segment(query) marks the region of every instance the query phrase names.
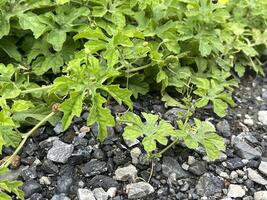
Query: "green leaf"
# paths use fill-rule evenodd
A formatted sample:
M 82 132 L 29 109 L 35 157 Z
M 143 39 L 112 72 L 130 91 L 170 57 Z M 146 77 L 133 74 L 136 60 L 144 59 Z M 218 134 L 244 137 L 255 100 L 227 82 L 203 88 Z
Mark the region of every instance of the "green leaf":
M 128 140 L 134 140 L 142 136 L 144 137 L 142 141 L 142 143 L 146 152 L 150 153 L 154 151 L 157 147 L 156 142 L 158 142 L 163 145 L 167 145 L 168 141 L 167 137 L 171 135 L 175 135 L 175 133 L 174 129 L 171 124 L 163 120 L 159 120 L 159 116 L 157 115 L 142 113 L 146 121 L 145 123 L 142 123 L 140 117 L 133 113 L 129 112 L 125 114 L 120 118 L 120 122 L 125 124 L 127 125 L 124 130 L 123 137 Z
M 7 126 L 2 126 L 1 124 L 0 129 L 0 153 L 2 153 L 2 146 L 10 147 L 11 146 L 15 148 L 18 146 L 21 140 L 21 137 L 17 132 L 13 131 L 11 127 Z
M 5 16 L 1 11 L 0 16 L 0 28 L 1 26 L 0 33 L 0 39 L 4 36 L 8 35 L 10 30 L 10 27 L 9 18 L 6 17 L 8 16 Z
M 59 51 L 61 50 L 63 45 L 66 40 L 66 32 L 63 30 L 53 29 L 49 34 L 48 32 L 47 38 L 47 42 L 48 42 L 53 45 L 53 47 L 55 51 Z
M 98 51 L 106 48 L 107 44 L 107 43 L 101 40 L 91 40 L 89 41 L 84 44 L 85 48 L 85 50 L 89 53 L 94 53 Z
M 0 113 L 0 127 L 3 126 L 15 126 L 14 122 L 13 121 L 11 116 L 9 115 L 11 114 L 3 110 L 1 110 Z
M 212 100 L 213 104 L 213 108 L 215 113 L 220 117 L 224 117 L 226 115 L 226 111 L 228 107 L 227 103 L 226 103 L 220 99 L 214 99 Z
M 12 198 L 8 195 L 5 193 L 0 193 L 0 199 L 3 200 L 12 200 Z
M 46 30 L 47 26 L 40 21 L 39 16 L 31 12 L 26 12 L 28 13 L 25 13 L 18 15 L 19 21 L 21 28 L 25 30 L 30 29 L 32 31 L 35 38 L 36 39 L 40 37 Z
M 34 106 L 31 101 L 20 100 L 16 100 L 16 102 L 15 100 L 12 106 L 12 111 L 15 112 L 19 112 L 27 110 L 30 108 L 34 107 Z
M 22 200 L 24 199 L 24 195 L 22 190 L 18 188 L 21 187 L 23 184 L 23 182 L 19 181 L 9 181 L 1 180 L 0 183 L 0 189 L 6 191 L 10 193 L 14 193 L 18 198 Z M 7 197 L 5 196 L 4 196 L 5 198 Z M 9 199 L 8 197 L 7 199 Z
M 120 88 L 120 86 L 118 85 L 110 85 L 103 88 L 119 103 L 120 104 L 124 103 L 131 109 L 133 108 L 131 99 L 130 99 L 132 94 L 133 93 L 129 90 L 125 88 L 126 89 Z
M 69 126 L 71 123 L 74 116 L 75 116 L 79 117 L 82 111 L 83 104 L 83 100 L 86 94 L 78 92 L 73 92 L 70 94 L 70 98 L 64 101 L 60 106 L 60 112 L 61 110 L 64 114 L 62 120 L 62 125 L 64 130 L 66 130 Z
M 92 104 L 93 104 L 91 109 L 90 110 L 89 115 L 87 121 L 87 125 L 92 125 L 95 123 L 97 123 L 98 127 L 98 137 L 101 142 L 103 142 L 107 135 L 107 127 L 112 127 L 115 125 L 115 121 L 113 115 L 112 117 L 111 112 L 109 109 L 105 108 L 104 109 L 102 105 L 106 102 L 106 99 L 102 97 L 99 93 L 94 93 L 96 94 L 93 94 Z
M 234 68 L 235 72 L 237 72 L 237 73 L 239 77 L 243 77 L 243 76 L 245 72 L 245 67 L 244 66 L 240 64 L 236 64 Z
M 136 75 L 132 76 L 134 77 L 129 78 L 128 83 L 128 87 L 132 92 L 134 97 L 137 99 L 139 94 L 144 95 L 148 93 L 149 91 L 149 85 L 148 83 L 144 81 L 145 77 L 144 75 L 140 74 Z
M 0 48 L 2 48 L 8 55 L 10 57 L 14 59 L 19 62 L 21 61 L 21 55 L 18 50 L 16 45 L 14 43 L 14 38 L 5 37 L 0 40 Z
M 116 49 L 112 48 L 108 48 L 103 55 L 103 56 L 107 61 L 107 65 L 108 67 L 112 67 L 118 63 L 119 61 L 119 51 Z
M 20 92 L 21 92 L 14 83 L 10 82 L 0 82 L 0 96 L 1 96 L 6 99 L 12 99 L 17 97 L 18 95 L 19 97 Z
M 15 69 L 13 65 L 12 64 L 8 64 L 6 67 L 4 64 L 0 63 L 0 80 L 2 80 L 9 81 L 14 74 L 15 73 Z

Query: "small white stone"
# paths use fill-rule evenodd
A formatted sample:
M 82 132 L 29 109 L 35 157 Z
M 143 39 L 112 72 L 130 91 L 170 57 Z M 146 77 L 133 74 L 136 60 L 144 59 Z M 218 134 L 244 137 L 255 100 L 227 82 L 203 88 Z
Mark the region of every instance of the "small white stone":
M 105 192 L 103 188 L 95 188 L 93 191 L 94 196 L 96 199 L 97 200 L 108 200 L 108 193 Z
M 229 179 L 230 178 L 228 174 L 225 172 L 220 172 L 219 176 L 223 177 L 221 178 Z
M 267 191 L 258 191 L 254 193 L 254 200 L 267 200 Z
M 234 198 L 243 197 L 245 194 L 245 190 L 239 185 L 234 184 L 230 184 L 228 190 L 228 192 L 227 196 L 230 197 Z
M 253 119 L 249 118 L 245 119 L 244 120 L 244 124 L 248 125 L 249 126 L 253 126 L 254 124 L 254 123 Z
M 139 160 L 139 156 L 140 156 L 142 152 L 141 152 L 140 148 L 136 147 L 134 148 L 130 151 L 130 154 L 132 158 L 132 163 L 134 164 L 138 164 Z
M 113 177 L 117 180 L 122 181 L 135 180 L 136 174 L 137 176 L 137 171 L 136 167 L 130 164 L 131 165 L 129 165 L 125 167 L 119 167 L 115 172 L 115 177 Z
M 194 156 L 188 156 L 188 163 L 187 161 L 188 165 L 193 165 L 191 164 L 195 163 L 195 161 L 196 161 Z
M 82 133 L 86 133 L 90 132 L 90 127 L 86 126 L 82 126 L 80 129 L 81 134 Z
M 43 185 L 50 185 L 51 183 L 51 181 L 49 177 L 43 176 L 40 178 L 40 184 Z
M 79 188 L 78 191 L 78 195 L 77 195 L 79 200 L 96 200 L 92 191 L 87 189 L 83 189 Z
M 263 110 L 265 111 L 259 111 L 258 114 L 258 119 L 263 125 L 267 125 L 267 110 Z
M 116 196 L 117 190 L 117 188 L 116 187 L 112 187 L 107 190 L 108 195 L 112 198 Z
M 260 172 L 266 176 L 267 176 L 267 162 L 261 161 L 261 162 L 258 169 L 259 169 Z
M 238 178 L 238 173 L 234 171 L 232 171 L 230 175 L 230 178 L 233 180 L 237 178 Z
M 241 170 L 236 170 L 236 171 L 238 175 L 238 176 L 242 177 L 245 176 L 245 172 Z
M 267 180 L 260 175 L 257 171 L 250 168 L 247 169 L 248 173 L 248 178 L 253 181 L 259 184 L 263 185 L 267 185 Z
M 187 171 L 189 169 L 189 165 L 188 164 L 184 162 L 181 166 L 183 169 Z

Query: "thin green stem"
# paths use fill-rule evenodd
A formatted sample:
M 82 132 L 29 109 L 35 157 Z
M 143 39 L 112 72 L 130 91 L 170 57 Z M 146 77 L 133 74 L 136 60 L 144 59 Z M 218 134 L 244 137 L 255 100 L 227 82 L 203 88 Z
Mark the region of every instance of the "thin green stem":
M 159 157 L 174 145 L 179 141 L 179 138 L 176 138 L 173 142 L 162 150 L 155 155 L 158 157 Z
M 29 137 L 41 126 L 51 118 L 55 113 L 56 112 L 51 112 L 51 113 L 46 116 L 46 117 L 33 127 L 30 131 L 25 134 L 23 139 L 19 145 L 13 153 L 1 166 L 2 167 L 8 167 L 12 162 L 14 158 L 20 151 L 23 147 Z
M 151 66 L 152 65 L 150 62 L 149 64 L 135 68 L 124 71 L 127 73 L 130 73 L 142 70 L 147 68 Z
M 26 90 L 21 91 L 21 94 L 25 94 L 29 93 L 38 92 L 45 90 L 47 90 L 53 87 L 51 86 L 53 85 L 49 85 L 47 86 L 43 86 L 38 88 L 34 88 Z

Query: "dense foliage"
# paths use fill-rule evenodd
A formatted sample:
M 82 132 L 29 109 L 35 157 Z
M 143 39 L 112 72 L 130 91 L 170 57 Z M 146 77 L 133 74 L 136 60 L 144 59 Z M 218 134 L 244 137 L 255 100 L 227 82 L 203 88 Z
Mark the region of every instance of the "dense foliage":
M 179 107 L 188 111 L 177 123 L 179 129 L 175 130 L 169 122 L 162 120 L 156 115 L 143 113 L 144 120 L 129 111 L 118 120 L 126 125 L 124 137 L 128 139 L 143 137 L 144 148 L 149 154 L 157 152 L 157 142 L 167 146 L 169 140 L 182 141 L 190 148 L 196 148 L 199 144 L 205 147 L 208 156 L 212 159 L 216 159 L 224 148 L 223 139 L 219 137 L 211 123 L 198 120 L 189 120 L 196 109 L 212 103 L 214 112 L 220 117 L 225 116 L 228 105 L 235 106 L 231 96 L 233 89 L 238 86 L 238 78 L 244 75 L 246 68 L 262 74 L 260 58 L 267 46 L 267 1 L 261 0 L 219 1 L 215 4 L 207 0 L 58 0 L 0 0 L 0 154 L 3 147 L 17 147 L 25 135 L 20 132 L 48 120 L 53 126 L 60 120 L 65 131 L 71 123 L 74 116 L 80 116 L 83 110 L 90 110 L 87 122 L 89 126 L 97 123 L 99 138 L 102 142 L 107 137 L 107 126 L 115 126 L 115 119 L 106 105 L 110 97 L 132 109 L 132 100 L 151 92 L 158 92 L 166 106 Z M 16 188 L 20 185 L 16 182 L 10 185 L 0 181 L 0 189 L 9 192 L 7 194 L 1 193 L 3 199 L 11 199 L 8 194 L 14 193 L 23 200 L 21 192 Z M 58 103 L 60 112 L 51 111 L 51 107 Z

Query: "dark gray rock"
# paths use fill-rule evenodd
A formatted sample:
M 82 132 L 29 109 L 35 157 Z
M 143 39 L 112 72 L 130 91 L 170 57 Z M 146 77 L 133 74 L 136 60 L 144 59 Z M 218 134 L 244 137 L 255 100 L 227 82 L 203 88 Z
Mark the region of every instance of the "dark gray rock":
M 82 166 L 81 169 L 82 173 L 86 175 L 84 176 L 92 176 L 97 175 L 103 173 L 107 171 L 107 166 L 106 162 L 97 160 L 96 159 L 92 159 L 92 160 Z
M 68 164 L 69 163 L 73 165 L 76 165 L 84 163 L 90 159 L 91 157 L 92 148 L 88 147 L 80 147 L 79 149 L 74 151 L 71 156 L 68 160 Z
M 57 181 L 57 189 L 58 193 L 65 193 L 67 194 L 69 192 L 72 185 L 73 181 L 72 177 L 67 176 L 63 175 L 64 176 L 59 177 Z
M 169 121 L 176 121 L 182 117 L 185 113 L 186 111 L 184 109 L 178 108 L 173 108 L 169 110 L 163 115 L 163 118 Z
M 51 200 L 69 200 L 71 199 L 64 194 L 55 194 L 52 198 Z
M 117 181 L 110 177 L 102 175 L 97 175 L 91 179 L 88 183 L 88 185 L 94 188 L 97 188 L 101 187 L 105 190 L 107 190 L 112 187 L 116 187 L 116 189 L 119 185 Z
M 172 173 L 176 174 L 176 178 L 178 178 L 187 177 L 188 175 L 181 167 L 179 163 L 174 158 L 165 156 L 163 158 L 162 170 L 163 174 L 165 177 L 169 177 Z
M 195 162 L 191 165 L 189 166 L 188 171 L 198 176 L 202 175 L 203 174 L 207 171 L 206 166 L 207 168 L 207 163 L 204 161 L 197 161 Z
M 42 170 L 49 174 L 55 174 L 59 172 L 59 170 L 57 166 L 58 165 L 55 165 L 52 161 L 48 160 L 45 160 L 42 164 L 41 169 L 42 167 Z
M 227 168 L 231 170 L 234 170 L 239 169 L 245 166 L 245 164 L 243 163 L 241 158 L 237 157 L 236 158 L 232 158 L 227 160 L 226 162 L 225 160 L 226 166 Z
M 216 193 L 220 193 L 224 187 L 224 181 L 218 177 L 213 175 L 212 173 L 205 173 L 205 174 L 201 176 L 196 186 L 196 190 L 198 195 L 203 196 L 210 196 L 215 194 Z
M 54 131 L 57 135 L 64 132 L 64 131 L 63 127 L 61 123 L 57 123 L 53 130 L 54 130 Z
M 99 159 L 103 159 L 105 156 L 104 152 L 100 149 L 98 148 L 94 149 L 94 150 L 93 154 L 94 158 Z
M 30 200 L 43 200 L 44 199 L 42 195 L 43 194 L 37 193 L 33 193 L 35 194 L 31 195 Z
M 251 146 L 247 143 L 243 141 L 236 141 L 234 144 L 234 149 L 235 147 L 236 154 L 242 158 L 249 160 L 252 159 L 256 159 L 260 157 L 262 153 Z
M 225 137 L 229 137 L 233 134 L 231 134 L 230 126 L 227 120 L 223 119 L 223 120 L 219 122 L 216 124 L 216 128 L 219 134 L 220 134 Z
M 73 145 L 71 144 L 67 144 L 58 140 L 55 140 L 53 143 L 53 144 L 52 148 L 48 151 L 47 156 L 48 159 L 54 162 L 62 163 L 66 163 L 71 155 L 74 149 Z
M 24 193 L 25 198 L 29 198 L 32 194 L 37 193 L 41 191 L 41 186 L 37 181 L 33 180 L 28 180 L 25 182 L 24 183 L 22 187 L 22 189 Z
M 24 181 L 26 181 L 30 179 L 34 179 L 37 178 L 37 174 L 36 169 L 35 167 L 31 167 L 29 168 L 28 168 L 24 170 L 23 169 L 21 173 L 21 177 L 22 177 Z
M 136 183 L 128 184 L 126 187 L 126 193 L 128 194 L 128 198 L 131 199 L 143 198 L 144 197 L 148 195 L 153 193 L 154 191 L 154 189 L 149 183 L 145 182 L 140 182 Z

